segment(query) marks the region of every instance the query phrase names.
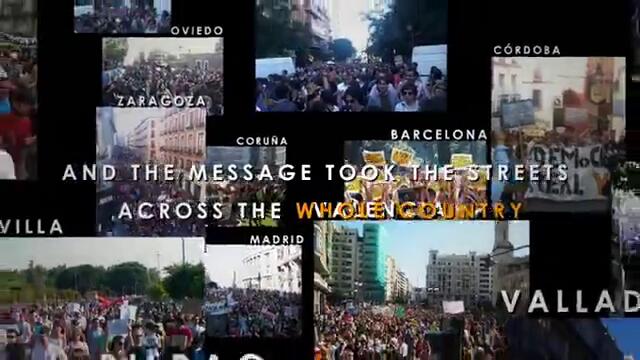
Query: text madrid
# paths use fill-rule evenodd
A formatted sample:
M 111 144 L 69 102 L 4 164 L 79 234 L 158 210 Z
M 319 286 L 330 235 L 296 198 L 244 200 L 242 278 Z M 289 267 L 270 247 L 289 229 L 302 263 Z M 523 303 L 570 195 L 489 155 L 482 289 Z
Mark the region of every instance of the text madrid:
M 554 296 L 556 307 L 554 310 L 558 313 L 566 313 L 570 312 L 583 313 L 606 311 L 612 313 L 616 313 L 622 310 L 626 313 L 635 313 L 640 312 L 640 292 L 631 290 L 624 290 L 624 304 L 622 309 L 617 309 L 608 290 L 603 290 L 600 294 L 598 300 L 595 304 L 586 304 L 583 298 L 583 291 L 578 289 L 575 293 L 575 301 L 570 304 L 563 290 L 557 290 Z M 538 312 L 549 313 L 550 309 L 545 296 L 541 290 L 535 290 L 527 308 L 527 313 L 534 313 Z M 513 314 L 519 306 L 520 301 L 527 301 L 523 297 L 520 290 L 515 290 L 511 297 L 507 291 L 502 290 L 501 295 L 508 312 Z M 549 291 L 546 296 L 550 296 Z
M 161 179 L 165 181 L 174 181 L 184 179 L 188 181 L 273 181 L 277 179 L 285 182 L 294 180 L 311 181 L 311 164 L 305 164 L 299 165 L 299 171 L 291 164 L 280 165 L 276 170 L 266 164 L 261 167 L 256 167 L 251 164 L 240 165 L 234 164 L 227 165 L 221 164 L 216 164 L 192 166 L 186 171 L 179 171 L 174 164 L 133 164 L 128 167 L 131 171 L 131 181 L 157 181 Z M 549 164 L 540 165 L 536 164 L 525 165 L 519 164 L 510 167 L 506 165 L 500 165 L 496 166 L 498 181 L 514 180 L 519 181 L 550 181 L 555 180 L 563 182 L 568 179 L 568 168 L 566 164 L 553 165 Z M 337 166 L 333 164 L 325 164 L 326 180 L 331 181 L 337 176 L 343 181 L 352 181 L 358 178 L 365 181 L 375 181 L 382 178 L 386 181 L 393 181 L 395 177 L 394 170 L 401 167 L 391 164 L 380 166 L 369 164 L 361 168 L 348 164 Z M 106 164 L 100 165 L 82 165 L 82 169 L 74 169 L 73 165 L 68 164 L 62 177 L 62 181 L 95 181 L 99 179 L 106 181 L 112 181 L 118 177 L 115 166 Z M 439 181 L 455 181 L 457 170 L 451 165 L 440 166 L 435 165 L 405 167 L 411 173 L 407 176 L 414 181 L 420 180 Z M 471 182 L 480 181 L 482 173 L 486 172 L 487 176 L 491 177 L 492 165 L 470 165 L 465 168 L 466 172 L 465 178 Z

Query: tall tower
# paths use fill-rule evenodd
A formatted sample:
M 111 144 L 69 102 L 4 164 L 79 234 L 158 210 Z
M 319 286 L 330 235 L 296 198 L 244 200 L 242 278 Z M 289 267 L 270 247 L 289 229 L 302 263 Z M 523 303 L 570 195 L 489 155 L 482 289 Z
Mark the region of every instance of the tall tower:
M 507 265 L 513 262 L 513 253 L 514 247 L 509 240 L 509 232 L 508 221 L 496 221 L 495 226 L 495 239 L 492 254 L 492 259 L 495 264 L 492 270 L 493 284 L 494 284 L 493 291 L 492 302 L 495 306 L 498 300 L 498 295 L 503 288 L 502 279 L 502 275 Z

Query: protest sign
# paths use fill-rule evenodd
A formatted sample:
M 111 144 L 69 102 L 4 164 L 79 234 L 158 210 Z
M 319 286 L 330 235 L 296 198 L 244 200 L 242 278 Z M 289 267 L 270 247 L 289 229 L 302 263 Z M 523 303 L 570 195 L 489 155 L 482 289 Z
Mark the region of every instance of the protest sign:
M 72 314 L 76 312 L 80 312 L 81 307 L 80 304 L 76 303 L 68 303 L 66 309 L 67 313 Z
M 459 153 L 455 154 L 451 154 L 451 162 L 452 166 L 456 169 L 464 168 L 468 166 L 473 164 L 473 158 L 471 154 L 468 154 Z
M 462 301 L 443 301 L 443 312 L 446 314 L 457 314 L 462 313 L 465 311 L 464 306 L 464 302 Z
M 412 165 L 413 161 L 414 154 L 410 151 L 401 149 L 396 147 L 392 148 L 391 161 L 392 163 L 399 166 L 408 167 Z
M 550 180 L 545 179 L 545 171 L 540 172 L 540 181 L 529 181 L 529 187 L 524 198 L 536 198 L 561 201 L 607 200 L 603 192 L 610 178 L 610 173 L 605 166 L 606 162 L 605 152 L 602 145 L 571 146 L 559 145 L 548 146 L 541 144 L 529 144 L 528 149 L 528 163 L 541 165 L 550 164 L 556 166 L 566 163 L 568 177 L 566 181 L 560 181 L 558 171 L 552 171 Z
M 380 150 L 381 151 L 371 151 L 363 150 L 362 153 L 365 164 L 378 166 L 382 166 L 386 164 L 385 156 L 384 151 Z
M 204 308 L 205 312 L 209 315 L 221 315 L 229 313 L 231 310 L 230 308 L 226 306 L 226 302 L 217 302 L 215 303 L 205 303 Z
M 107 329 L 109 337 L 109 338 L 113 338 L 114 336 L 123 335 L 127 335 L 129 330 L 129 325 L 127 320 L 119 319 L 117 320 L 109 320 L 107 325 Z
M 532 100 L 523 100 L 514 102 L 504 103 L 501 106 L 501 110 L 502 128 L 514 128 L 535 123 L 535 111 Z
M 125 320 L 136 320 L 137 306 L 129 305 L 121 305 L 120 308 L 120 319 Z

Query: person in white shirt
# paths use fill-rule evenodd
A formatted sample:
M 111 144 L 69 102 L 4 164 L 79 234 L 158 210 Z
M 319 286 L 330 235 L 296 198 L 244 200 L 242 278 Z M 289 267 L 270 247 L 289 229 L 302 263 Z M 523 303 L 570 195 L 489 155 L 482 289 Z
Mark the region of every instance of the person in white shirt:
M 404 340 L 400 348 L 400 352 L 403 360 L 407 360 L 408 358 L 408 345 Z
M 398 103 L 395 107 L 395 112 L 417 112 L 419 109 L 419 104 L 417 100 L 417 88 L 415 84 L 411 83 L 406 83 L 401 89 L 401 95 L 402 101 Z
M 4 150 L 0 148 L 0 180 L 16 180 L 15 169 L 15 165 L 13 160 L 10 154 L 9 154 Z

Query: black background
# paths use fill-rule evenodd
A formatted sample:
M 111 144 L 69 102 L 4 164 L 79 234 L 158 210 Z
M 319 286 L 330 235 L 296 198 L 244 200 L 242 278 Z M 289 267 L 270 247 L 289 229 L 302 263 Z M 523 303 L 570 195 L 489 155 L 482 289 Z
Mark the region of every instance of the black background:
M 211 349 L 223 359 L 238 359 L 243 353 L 254 352 L 271 359 L 311 359 L 313 347 L 312 311 L 313 295 L 313 228 L 311 222 L 293 223 L 290 205 L 296 201 L 341 201 L 343 183 L 325 181 L 324 163 L 342 164 L 344 140 L 390 139 L 390 129 L 471 128 L 490 130 L 491 59 L 495 45 L 537 45 L 558 46 L 562 56 L 626 56 L 628 70 L 632 62 L 630 25 L 631 4 L 625 0 L 595 1 L 475 1 L 451 0 L 449 4 L 448 76 L 448 112 L 444 114 L 409 113 L 254 113 L 254 0 L 227 2 L 206 0 L 173 0 L 173 25 L 222 26 L 224 30 L 225 116 L 207 119 L 207 145 L 235 145 L 237 136 L 284 136 L 288 144 L 287 159 L 290 164 L 312 164 L 312 182 L 288 182 L 287 204 L 283 204 L 287 227 L 278 229 L 209 229 L 207 243 L 247 243 L 250 234 L 301 234 L 305 236 L 303 261 L 304 333 L 301 339 L 269 340 L 210 340 Z M 91 237 L 95 234 L 96 204 L 95 185 L 91 182 L 61 182 L 66 164 L 82 165 L 95 163 L 95 111 L 101 100 L 101 35 L 73 34 L 73 6 L 71 0 L 49 1 L 39 1 L 39 180 L 34 182 L 0 182 L 0 218 L 60 219 L 65 235 Z M 585 290 L 587 303 L 596 304 L 594 296 L 610 285 L 610 214 L 555 214 L 529 214 L 531 233 L 531 288 L 549 290 L 552 296 L 558 288 L 572 293 L 577 289 Z M 636 119 L 639 104 L 637 91 L 627 70 L 627 141 L 629 156 L 635 160 L 640 153 Z

